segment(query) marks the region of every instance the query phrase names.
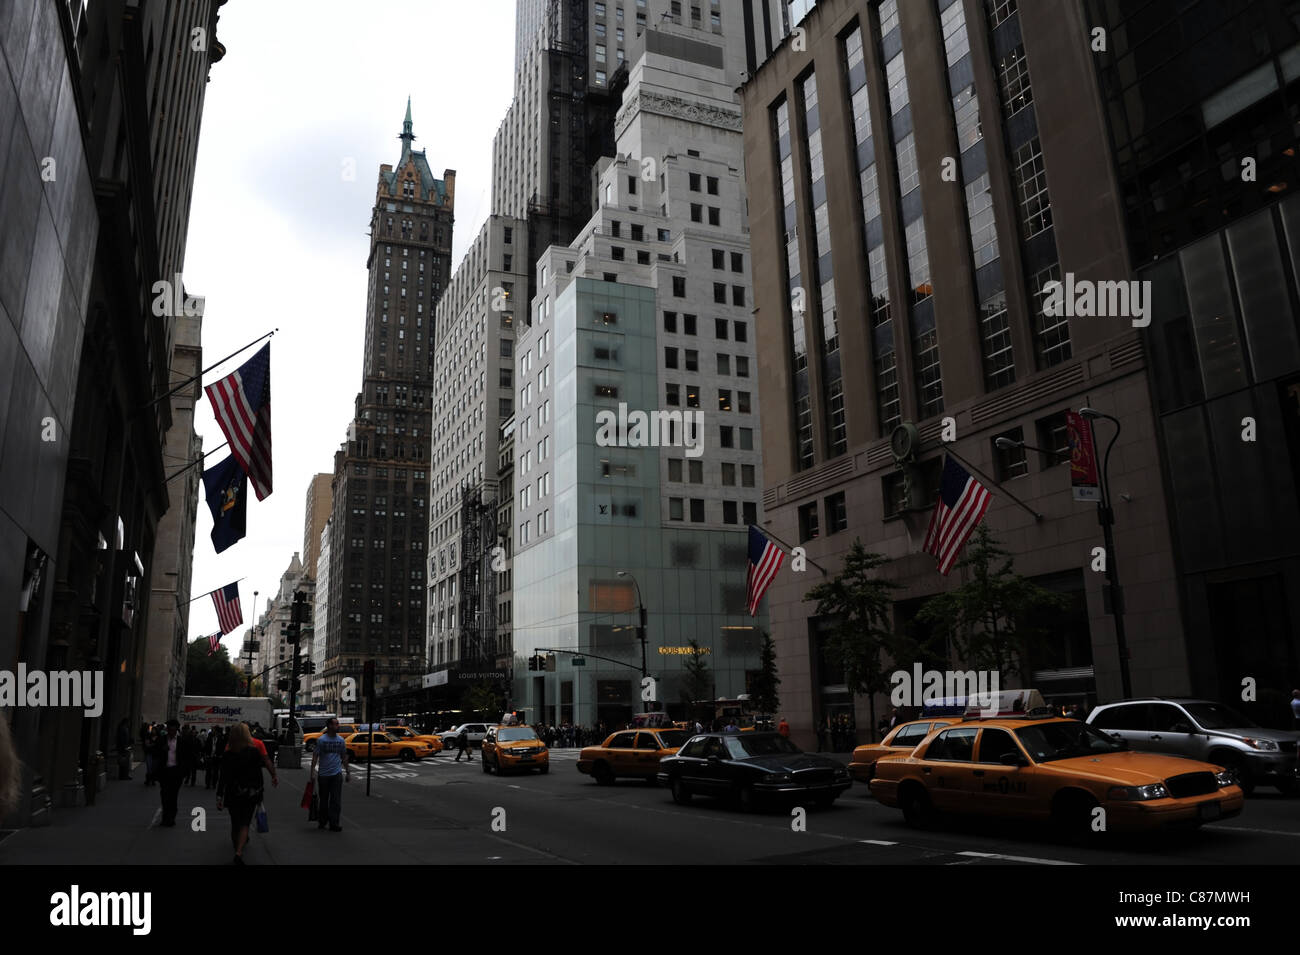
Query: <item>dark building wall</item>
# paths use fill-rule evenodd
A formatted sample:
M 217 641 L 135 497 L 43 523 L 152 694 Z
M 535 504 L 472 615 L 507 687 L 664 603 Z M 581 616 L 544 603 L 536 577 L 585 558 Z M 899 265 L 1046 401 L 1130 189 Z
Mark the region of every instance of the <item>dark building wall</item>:
M 1027 576 L 1081 585 L 1087 652 L 1045 667 L 1059 690 L 1112 699 L 1121 691 L 1113 625 L 1103 605 L 1101 575 L 1088 570 L 1092 548 L 1102 546 L 1095 509 L 1070 500 L 1068 468 L 1030 451 L 1023 465 L 1005 473 L 992 441 L 1005 433 L 1039 446 L 1061 412 L 1090 405 L 1121 417 L 1124 428 L 1111 459 L 1111 481 L 1117 500 L 1116 554 L 1123 570 L 1134 689 L 1139 692 L 1186 692 L 1188 676 L 1141 334 L 1126 317 L 1046 321 L 1040 302 L 1044 282 L 1070 271 L 1079 279 L 1127 278 L 1127 254 L 1099 99 L 1088 55 L 1088 23 L 1078 10 L 955 0 L 899 3 L 896 25 L 881 36 L 879 4 L 862 0 L 824 0 L 802 21 L 804 52 L 788 37 L 743 89 L 763 421 L 765 521 L 773 532 L 833 572 L 854 537 L 894 559 L 885 573 L 902 584 L 899 626 L 911 601 L 957 585 L 934 572 L 934 559 L 919 553 L 930 508 L 894 516 L 888 499 L 895 475 L 888 439 L 898 419 L 915 421 L 928 445 L 922 459 L 936 469 L 943 418 L 953 418 L 956 452 L 1002 485 L 985 520 Z M 783 679 L 783 702 L 805 733 L 838 697 L 820 675 L 812 606 L 801 599 L 821 576 L 782 573 L 768 594 Z M 785 195 L 772 112 L 783 99 L 790 106 L 790 154 L 808 362 L 813 455 L 800 456 L 792 326 L 797 319 L 786 261 Z M 819 233 L 803 82 L 811 69 L 817 77 L 818 115 L 830 220 Z M 843 383 L 846 448 L 836 454 L 826 355 L 832 316 Z M 991 207 L 996 253 L 972 244 L 972 212 Z M 850 69 L 845 40 L 856 25 L 865 29 L 861 65 Z M 865 211 L 862 170 L 873 164 L 879 216 Z M 954 96 L 977 103 L 979 132 L 961 126 Z M 825 534 L 835 495 L 843 493 L 847 518 L 843 532 Z M 823 530 L 816 539 L 801 541 L 800 508 L 811 508 Z M 881 368 L 892 363 L 897 379 L 897 412 L 891 417 Z M 889 88 L 900 50 L 906 77 L 906 106 Z M 829 316 L 819 281 L 832 274 L 835 312 Z M 968 52 L 944 32 L 964 20 Z M 923 224 L 926 256 L 918 260 L 915 234 Z M 1011 500 L 1013 494 L 1043 516 L 1041 522 Z M 937 345 L 938 374 L 923 375 Z M 864 96 L 871 125 L 858 127 Z M 865 728 L 865 701 L 857 700 L 859 727 Z M 1103 423 L 1097 429 L 1103 450 L 1110 435 Z
M 1245 677 L 1258 681 L 1257 720 L 1283 725 L 1300 658 L 1300 552 L 1295 544 L 1300 527 L 1300 402 L 1300 328 L 1297 323 L 1300 238 L 1296 118 L 1300 113 L 1300 27 L 1279 4 L 1200 3 L 1177 16 L 1157 3 L 1136 10 L 1089 2 L 1083 6 L 1107 32 L 1111 55 L 1096 58 L 1097 77 L 1107 101 L 1108 130 L 1135 278 L 1153 282 L 1154 318 L 1145 340 L 1154 372 L 1152 386 L 1181 580 L 1194 692 L 1239 702 Z
M 92 801 L 101 776 L 97 754 L 110 752 L 117 719 L 139 720 L 148 588 L 156 527 L 171 503 L 163 480 L 162 445 L 172 417 L 167 392 L 174 321 L 153 314 L 153 283 L 180 265 L 207 70 L 224 52 L 214 36 L 219 0 L 195 0 L 182 4 L 107 2 L 87 6 L 50 0 L 15 0 L 0 10 L 0 154 L 4 253 L 0 274 L 0 355 L 6 392 L 0 472 L 6 511 L 0 518 L 1 611 L 18 625 L 0 628 L 0 666 L 104 671 L 103 714 L 86 720 L 78 709 L 16 711 L 15 728 L 29 796 L 38 776 L 60 806 Z M 13 599 L 24 584 L 23 561 L 43 571 L 24 614 Z M 16 814 L 19 824 L 44 811 L 44 798 L 27 798 Z M 187 46 L 194 26 L 206 31 L 202 51 Z

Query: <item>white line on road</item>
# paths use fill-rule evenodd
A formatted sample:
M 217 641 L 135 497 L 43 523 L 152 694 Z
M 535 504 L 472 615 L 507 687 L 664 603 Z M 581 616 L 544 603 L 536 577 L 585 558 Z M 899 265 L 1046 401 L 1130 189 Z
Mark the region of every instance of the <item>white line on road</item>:
M 892 841 L 869 839 L 858 840 L 860 843 L 884 846 L 894 846 L 899 844 L 899 843 Z
M 1267 829 L 1254 828 L 1232 825 L 1216 825 L 1214 826 L 1206 826 L 1207 829 L 1213 829 L 1217 831 L 1241 831 L 1264 834 L 1295 837 L 1300 836 L 1300 832 L 1292 831 L 1283 831 Z
M 1019 862 L 1032 864 L 1051 865 L 1081 865 L 1081 863 L 1050 859 L 971 851 L 956 852 L 957 855 L 980 858 Z

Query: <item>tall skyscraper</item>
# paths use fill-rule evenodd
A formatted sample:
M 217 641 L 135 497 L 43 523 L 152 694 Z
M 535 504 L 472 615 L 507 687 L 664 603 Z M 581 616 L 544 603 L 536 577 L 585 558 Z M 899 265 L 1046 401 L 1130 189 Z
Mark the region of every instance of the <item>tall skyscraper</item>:
M 380 167 L 372 216 L 362 385 L 344 444 L 335 455 L 326 667 L 318 676 L 327 702 L 335 703 L 342 676 L 359 677 L 363 658 L 377 660 L 380 686 L 400 676 L 423 673 L 425 641 L 425 540 L 434 354 L 434 311 L 449 276 L 456 172 L 447 169 L 441 179 L 433 175 L 424 150 L 415 150 L 411 107 L 408 99 L 398 163 Z

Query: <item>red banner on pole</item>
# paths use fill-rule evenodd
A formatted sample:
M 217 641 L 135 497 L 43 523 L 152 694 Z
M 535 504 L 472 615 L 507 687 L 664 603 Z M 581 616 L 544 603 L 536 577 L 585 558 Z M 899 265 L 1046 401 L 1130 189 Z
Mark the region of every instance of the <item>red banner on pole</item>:
M 1089 422 L 1076 412 L 1066 411 L 1069 444 L 1071 453 L 1071 483 L 1073 499 L 1077 501 L 1098 502 L 1101 498 L 1098 475 L 1098 468 L 1092 430 Z

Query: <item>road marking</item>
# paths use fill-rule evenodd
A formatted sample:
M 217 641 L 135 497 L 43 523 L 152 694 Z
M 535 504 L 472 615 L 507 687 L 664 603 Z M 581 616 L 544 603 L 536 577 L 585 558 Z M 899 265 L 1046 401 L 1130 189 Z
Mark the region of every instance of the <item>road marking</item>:
M 971 851 L 963 851 L 956 854 L 961 856 L 1019 862 L 1031 864 L 1052 865 L 1081 865 L 1081 863 L 1040 858 Z
M 884 846 L 894 846 L 899 844 L 899 843 L 892 841 L 869 839 L 858 840 L 860 843 Z
M 1204 828 L 1220 831 L 1241 831 L 1264 834 L 1296 837 L 1300 836 L 1300 832 L 1254 828 L 1231 825 L 1211 825 Z

